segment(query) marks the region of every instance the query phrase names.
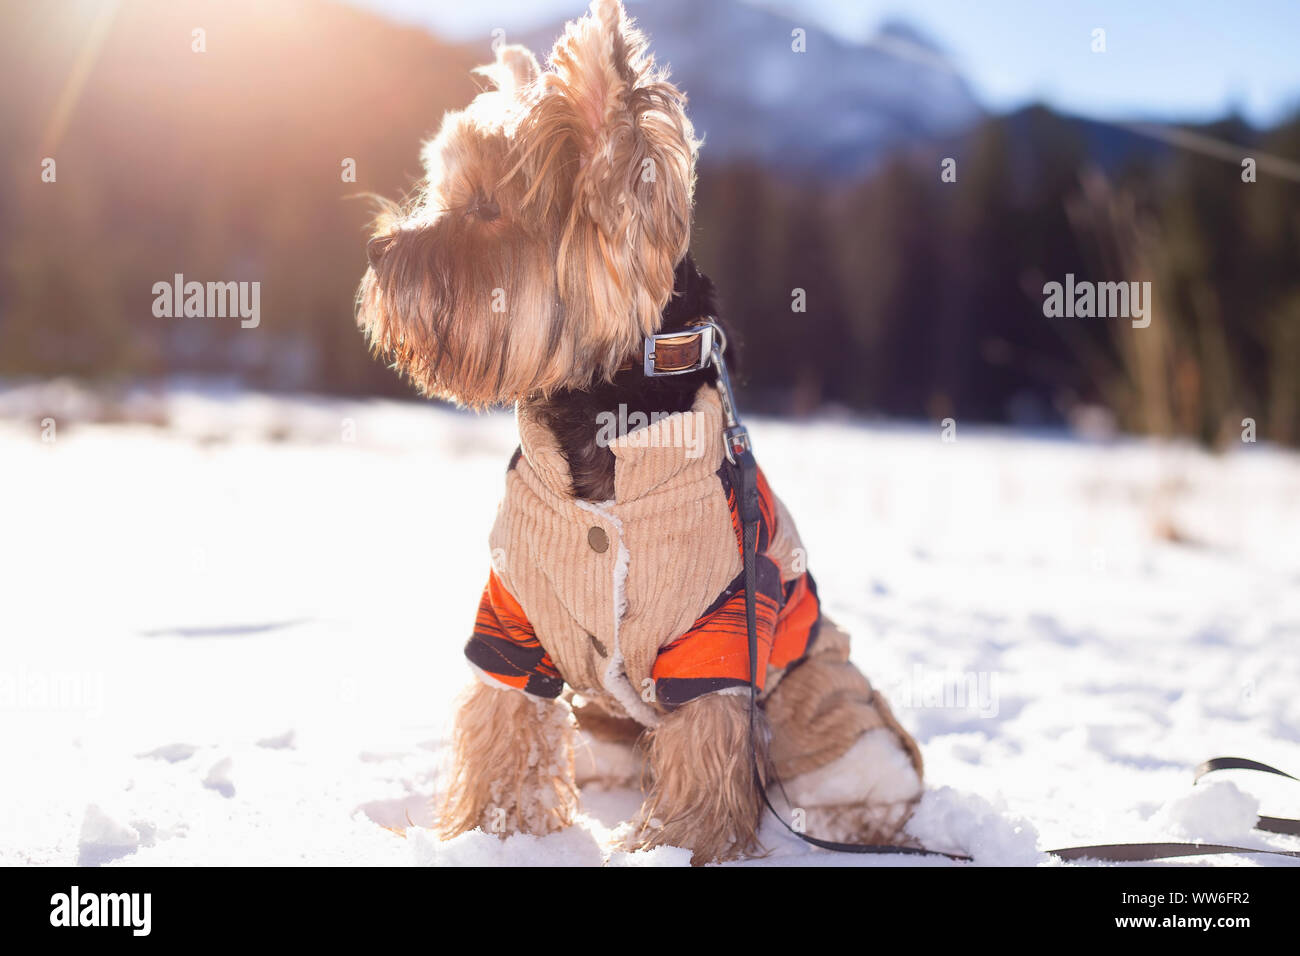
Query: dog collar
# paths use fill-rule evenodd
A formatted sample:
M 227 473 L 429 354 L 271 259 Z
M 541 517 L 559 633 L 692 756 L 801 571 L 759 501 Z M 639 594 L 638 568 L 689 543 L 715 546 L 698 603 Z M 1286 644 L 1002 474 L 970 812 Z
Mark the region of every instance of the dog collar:
M 645 377 L 660 377 L 686 374 L 702 370 L 709 366 L 715 345 L 723 352 L 726 347 L 726 337 L 711 315 L 698 320 L 688 329 L 645 336 L 640 356 L 629 356 L 619 368 L 620 372 L 640 368 Z
M 727 344 L 726 335 L 711 315 L 695 322 L 686 330 L 649 335 L 644 338 L 640 365 L 643 374 L 648 378 L 687 374 L 712 366 L 717 372 L 716 384 L 724 415 L 724 450 L 729 461 L 735 464 L 739 455 L 752 449 L 747 430 L 739 421 L 733 392 L 724 356 Z M 630 370 L 638 367 L 635 359 L 630 357 L 618 371 Z

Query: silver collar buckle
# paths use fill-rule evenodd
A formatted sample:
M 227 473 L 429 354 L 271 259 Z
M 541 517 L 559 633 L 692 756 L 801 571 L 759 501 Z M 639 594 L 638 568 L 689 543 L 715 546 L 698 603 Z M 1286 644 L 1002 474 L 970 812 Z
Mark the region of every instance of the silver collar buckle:
M 736 465 L 736 454 L 753 450 L 748 431 L 739 421 L 734 395 L 724 357 L 727 341 L 724 331 L 710 317 L 686 331 L 653 334 L 644 338 L 643 353 L 643 372 L 646 377 L 659 377 L 691 373 L 713 365 L 717 374 L 717 383 L 724 419 L 724 451 L 729 462 Z M 699 338 L 699 352 L 696 360 L 684 366 L 661 368 L 656 363 L 659 342 L 681 343 L 693 337 Z
M 643 347 L 643 374 L 647 377 L 660 377 L 687 374 L 701 370 L 708 366 L 717 337 L 721 337 L 725 348 L 725 337 L 717 325 L 710 319 L 688 330 L 654 334 L 645 337 Z M 697 338 L 699 342 L 698 358 L 690 364 L 663 368 L 658 365 L 658 347 L 660 342 L 676 344 L 688 341 Z

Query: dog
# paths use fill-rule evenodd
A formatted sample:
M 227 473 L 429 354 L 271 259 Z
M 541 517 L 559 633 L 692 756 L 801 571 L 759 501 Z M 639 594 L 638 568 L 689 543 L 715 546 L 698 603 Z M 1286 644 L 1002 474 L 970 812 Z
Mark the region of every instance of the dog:
M 427 178 L 408 205 L 385 208 L 367 245 L 369 264 L 358 293 L 357 320 L 372 346 L 424 394 L 474 408 L 515 405 L 520 437 L 490 542 L 492 565 L 465 653 L 477 678 L 458 705 L 437 827 L 445 839 L 479 827 L 489 832 L 547 834 L 573 823 L 586 784 L 641 784 L 646 798 L 623 843 L 633 850 L 668 845 L 688 848 L 696 865 L 758 854 L 763 782 L 779 779 L 810 834 L 837 841 L 905 843 L 903 828 L 922 792 L 922 755 L 883 697 L 849 660 L 849 637 L 823 613 L 794 522 L 761 475 L 757 573 L 759 732 L 752 738 L 741 528 L 722 433 L 728 418 L 714 369 L 701 353 L 725 339 L 713 287 L 689 255 L 698 142 L 680 92 L 648 52 L 646 39 L 617 0 L 597 0 L 557 40 L 544 71 L 527 48 L 502 44 L 493 63 L 476 71 L 491 84 L 462 111 L 448 113 L 421 155 Z

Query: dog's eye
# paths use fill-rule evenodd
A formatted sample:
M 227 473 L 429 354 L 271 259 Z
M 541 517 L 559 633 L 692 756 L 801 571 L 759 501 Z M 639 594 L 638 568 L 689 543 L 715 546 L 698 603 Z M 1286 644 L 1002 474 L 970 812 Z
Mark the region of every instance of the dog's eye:
M 475 197 L 468 212 L 485 221 L 494 221 L 500 217 L 500 208 L 497 203 L 480 192 Z

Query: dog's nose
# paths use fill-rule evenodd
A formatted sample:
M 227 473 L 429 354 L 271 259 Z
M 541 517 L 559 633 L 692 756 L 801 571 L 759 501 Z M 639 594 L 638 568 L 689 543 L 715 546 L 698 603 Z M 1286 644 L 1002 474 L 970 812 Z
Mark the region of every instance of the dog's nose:
M 393 240 L 392 235 L 386 236 L 377 236 L 369 240 L 367 246 L 367 254 L 370 265 L 374 268 L 378 267 L 387 249 Z

